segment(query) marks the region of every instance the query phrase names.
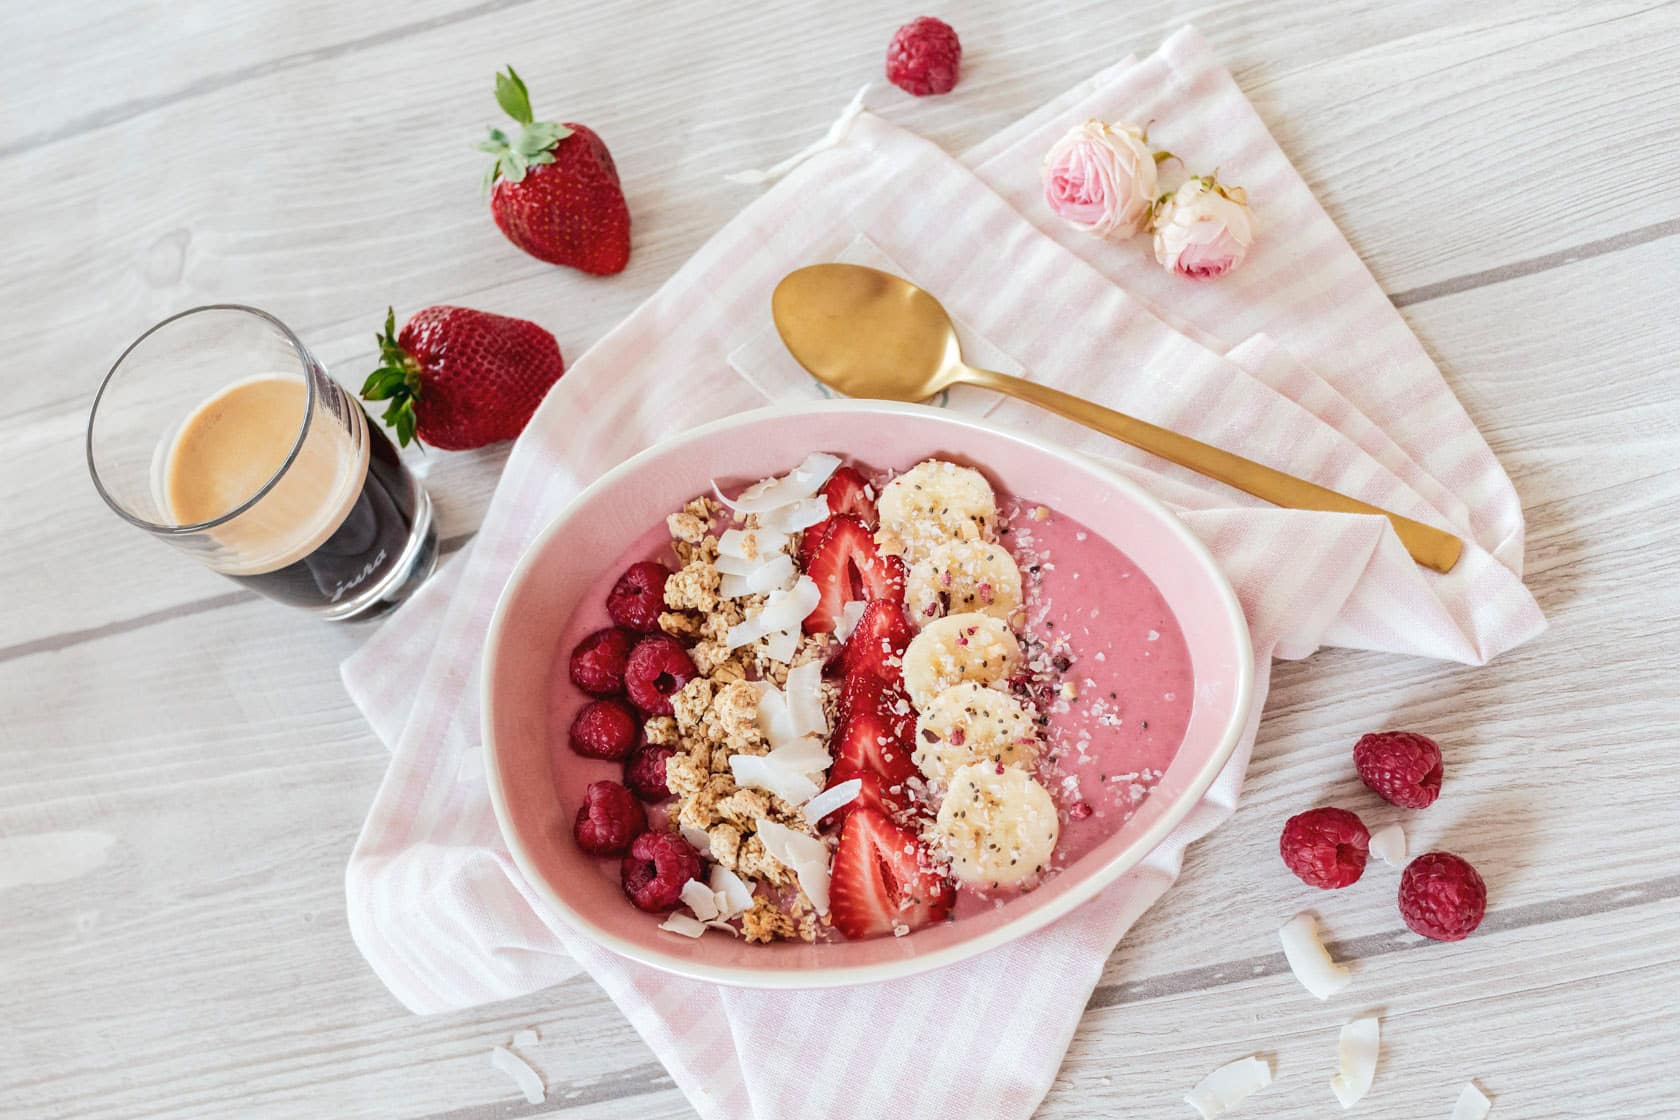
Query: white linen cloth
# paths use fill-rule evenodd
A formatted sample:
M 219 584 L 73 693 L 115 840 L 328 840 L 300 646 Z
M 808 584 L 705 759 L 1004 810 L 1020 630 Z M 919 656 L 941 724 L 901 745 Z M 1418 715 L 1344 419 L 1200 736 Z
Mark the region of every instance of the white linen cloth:
M 1117 941 L 1177 876 L 1185 848 L 1233 812 L 1254 739 L 1271 657 L 1302 657 L 1324 644 L 1480 663 L 1541 631 L 1545 622 L 1521 582 L 1522 512 L 1510 482 L 1431 361 L 1198 35 L 1186 28 L 1148 58 L 1120 62 L 958 159 L 867 112 L 723 228 L 644 305 L 573 365 L 518 440 L 477 539 L 343 665 L 346 688 L 394 754 L 346 873 L 350 925 L 361 951 L 399 999 L 421 1014 L 517 996 L 587 970 L 630 1019 L 704 1118 L 1028 1116 L 1049 1087 L 1091 991 Z M 487 798 L 480 753 L 477 681 L 482 643 L 498 593 L 523 547 L 580 489 L 612 465 L 679 429 L 812 389 L 766 338 L 770 289 L 792 267 L 839 258 L 884 260 L 937 294 L 976 342 L 1039 379 L 1465 536 L 1464 560 L 1446 577 L 1416 567 L 1382 518 L 1277 510 L 1023 404 L 1001 403 L 991 418 L 1103 458 L 1181 512 L 1234 582 L 1253 631 L 1258 682 L 1246 734 L 1231 762 L 1197 808 L 1144 863 L 1090 903 L 1038 933 L 959 965 L 894 983 L 812 992 L 733 990 L 669 976 L 610 954 L 540 909 L 503 847 Z M 1038 198 L 1038 161 L 1058 133 L 1089 116 L 1153 123 L 1153 140 L 1248 191 L 1261 233 L 1243 269 L 1206 285 L 1171 277 L 1154 263 L 1146 240 L 1100 242 L 1061 226 Z

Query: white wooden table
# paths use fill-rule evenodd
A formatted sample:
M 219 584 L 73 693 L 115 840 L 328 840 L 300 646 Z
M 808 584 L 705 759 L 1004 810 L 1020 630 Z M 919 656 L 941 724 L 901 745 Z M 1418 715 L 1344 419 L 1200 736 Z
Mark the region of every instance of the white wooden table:
M 721 173 L 771 163 L 816 135 L 879 62 L 892 27 L 919 13 L 899 4 L 560 4 L 518 0 L 176 0 L 5 0 L 0 49 L 0 718 L 0 923 L 0 1115 L 23 1117 L 674 1117 L 692 1115 L 651 1054 L 586 978 L 512 1003 L 423 1020 L 405 1014 L 360 960 L 346 930 L 340 873 L 386 758 L 341 691 L 336 669 L 362 632 L 309 622 L 234 589 L 123 526 L 100 505 L 85 475 L 80 436 L 96 381 L 125 342 L 157 317 L 196 303 L 233 298 L 269 308 L 301 332 L 344 381 L 360 381 L 383 310 L 455 301 L 540 320 L 574 357 L 647 294 L 749 197 Z M 1430 731 L 1447 745 L 1453 795 L 1415 823 L 1413 841 L 1469 854 L 1489 878 L 1493 908 L 1480 934 L 1456 947 L 1411 944 L 1384 889 L 1338 897 L 1332 934 L 1358 970 L 1359 1000 L 1384 1014 L 1384 1064 L 1360 1116 L 1445 1119 L 1461 1083 L 1473 1077 L 1496 1099 L 1495 1117 L 1674 1116 L 1680 1022 L 1680 871 L 1674 863 L 1680 702 L 1680 5 L 1637 3 L 1008 3 L 945 4 L 968 49 L 957 96 L 894 104 L 890 116 L 960 149 L 1125 52 L 1146 52 L 1186 20 L 1199 24 L 1436 358 L 1512 474 L 1528 508 L 1530 582 L 1553 623 L 1545 636 L 1482 670 L 1332 651 L 1278 668 L 1242 809 L 1190 855 L 1183 880 L 1116 951 L 1041 1115 L 1186 1117 L 1181 1093 L 1216 1064 L 1257 1050 L 1273 1056 L 1281 1080 L 1244 1114 L 1290 1118 L 1330 1116 L 1335 1034 L 1349 1009 L 1315 1004 L 1282 969 L 1272 932 L 1300 903 L 1274 856 L 1283 817 L 1328 798 L 1388 819 L 1345 764 L 1356 734 L 1390 724 Z M 522 257 L 494 234 L 477 190 L 492 71 L 511 60 L 530 81 L 541 113 L 589 122 L 612 144 L 635 214 L 635 256 L 621 278 L 599 282 Z M 470 537 L 506 452 L 429 456 L 423 469 L 452 547 Z M 19 837 L 90 832 L 102 857 L 52 883 L 16 884 L 21 852 Z M 485 1059 L 488 1047 L 534 1025 L 550 1102 L 527 1107 Z

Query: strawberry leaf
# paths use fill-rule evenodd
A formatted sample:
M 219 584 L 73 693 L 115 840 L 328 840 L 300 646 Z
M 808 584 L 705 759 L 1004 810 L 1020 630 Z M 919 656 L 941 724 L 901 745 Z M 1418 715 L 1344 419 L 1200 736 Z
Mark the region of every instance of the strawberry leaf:
M 364 400 L 388 402 L 382 416 L 383 422 L 392 428 L 401 447 L 416 439 L 417 420 L 414 410 L 415 402 L 423 395 L 420 364 L 405 351 L 397 340 L 395 330 L 394 308 L 388 308 L 383 333 L 375 336 L 381 357 L 381 365 L 370 373 L 362 386 L 361 395 Z
M 516 121 L 524 125 L 532 123 L 533 118 L 527 88 L 510 64 L 505 75 L 501 73 L 496 74 L 495 93 L 497 102 L 506 113 Z

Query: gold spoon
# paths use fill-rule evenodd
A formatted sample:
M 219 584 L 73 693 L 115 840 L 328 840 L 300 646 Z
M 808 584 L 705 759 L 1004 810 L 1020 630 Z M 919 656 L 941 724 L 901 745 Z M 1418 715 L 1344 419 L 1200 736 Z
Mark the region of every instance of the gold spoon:
M 1460 557 L 1463 542 L 1453 535 L 1174 432 L 1034 382 L 965 365 L 951 319 L 935 297 L 905 279 L 867 267 L 839 263 L 814 265 L 792 272 L 779 283 L 772 296 L 773 317 L 780 336 L 797 361 L 816 378 L 845 396 L 920 402 L 956 384 L 976 385 L 1024 400 L 1274 504 L 1288 508 L 1384 515 L 1416 562 L 1441 573 L 1451 570 Z

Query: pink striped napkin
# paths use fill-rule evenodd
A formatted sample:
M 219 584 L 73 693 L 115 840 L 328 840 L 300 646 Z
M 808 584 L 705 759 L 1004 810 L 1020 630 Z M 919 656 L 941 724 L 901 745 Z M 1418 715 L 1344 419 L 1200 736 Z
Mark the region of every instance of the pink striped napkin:
M 351 930 L 371 965 L 403 1003 L 422 1014 L 515 996 L 587 970 L 627 1015 L 704 1118 L 881 1116 L 1028 1115 L 1047 1090 L 1105 960 L 1127 928 L 1176 879 L 1185 848 L 1233 812 L 1265 695 L 1265 665 L 1331 644 L 1479 663 L 1539 632 L 1545 623 L 1521 582 L 1522 514 L 1512 486 L 1438 372 L 1198 34 L 1186 29 L 1148 58 L 1117 64 L 958 159 L 868 113 L 724 228 L 646 303 L 574 365 L 518 440 L 477 540 L 343 666 L 347 689 L 394 754 L 346 873 Z M 476 690 L 479 654 L 498 592 L 524 545 L 585 485 L 614 463 L 681 428 L 810 390 L 764 341 L 770 288 L 793 266 L 865 253 L 936 291 L 977 342 L 1038 378 L 1456 532 L 1470 542 L 1456 571 L 1439 577 L 1414 566 L 1382 518 L 1276 510 L 1013 401 L 992 418 L 1104 458 L 1177 509 L 1225 566 L 1249 616 L 1261 678 L 1243 745 L 1201 804 L 1146 862 L 1091 903 L 1041 932 L 961 965 L 893 983 L 808 993 L 724 989 L 668 976 L 607 953 L 540 909 L 497 835 L 483 780 Z M 1191 162 L 1248 189 L 1262 232 L 1245 268 L 1221 282 L 1198 286 L 1158 271 L 1145 244 L 1092 241 L 1056 225 L 1037 198 L 1038 160 L 1056 134 L 1087 116 L 1155 122 L 1153 136 Z M 998 1054 L 998 1037 L 1034 1040 Z

